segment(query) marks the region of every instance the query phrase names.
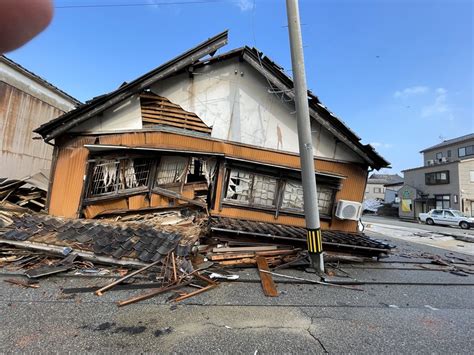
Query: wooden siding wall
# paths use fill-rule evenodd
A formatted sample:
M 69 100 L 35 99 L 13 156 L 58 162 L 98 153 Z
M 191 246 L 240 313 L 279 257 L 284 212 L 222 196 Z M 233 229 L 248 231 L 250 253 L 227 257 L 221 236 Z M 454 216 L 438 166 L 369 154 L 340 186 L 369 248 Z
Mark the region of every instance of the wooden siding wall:
M 70 139 L 65 144 L 60 146 L 51 194 L 50 213 L 59 216 L 75 217 L 79 206 L 87 157 L 87 149 L 82 145 L 94 143 L 108 145 L 121 145 L 131 147 L 143 147 L 219 153 L 224 153 L 226 156 L 292 168 L 299 168 L 299 155 L 267 150 L 262 148 L 246 146 L 241 144 L 197 137 L 186 136 L 168 132 L 137 132 L 86 137 Z M 336 194 L 336 201 L 340 199 L 356 201 L 362 201 L 365 190 L 365 183 L 367 176 L 367 167 L 352 163 L 336 162 L 316 159 L 315 166 L 318 171 L 338 174 L 347 177 L 343 180 L 342 189 Z M 304 226 L 304 219 L 297 216 L 280 215 L 276 220 L 273 213 L 258 212 L 232 207 L 225 207 L 219 210 L 218 203 L 221 197 L 222 186 L 224 177 L 220 175 L 216 192 L 216 203 L 210 214 L 252 220 L 259 220 L 268 222 Z M 336 230 L 351 231 L 356 231 L 357 221 L 343 221 L 334 219 L 329 222 L 323 222 L 322 227 Z M 127 205 L 135 206 L 135 202 L 128 201 Z M 163 204 L 170 203 L 161 199 Z

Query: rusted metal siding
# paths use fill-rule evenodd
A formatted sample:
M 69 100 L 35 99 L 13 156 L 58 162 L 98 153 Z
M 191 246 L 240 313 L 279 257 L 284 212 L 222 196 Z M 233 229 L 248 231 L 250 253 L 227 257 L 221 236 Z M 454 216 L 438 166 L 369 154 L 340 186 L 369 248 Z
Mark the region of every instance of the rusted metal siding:
M 49 213 L 54 216 L 73 217 L 77 217 L 84 182 L 84 178 L 87 160 L 89 153 L 88 149 L 84 148 L 84 144 L 90 144 L 94 142 L 95 137 L 80 137 L 68 139 L 65 144 L 58 143 L 58 155 L 54 171 L 52 174 L 53 178 L 52 187 L 49 192 L 50 196 Z
M 0 82 L 0 176 L 12 178 L 21 178 L 35 173 L 42 169 L 49 169 L 51 163 L 52 147 L 46 144 L 41 140 L 33 140 L 33 129 L 46 122 L 62 114 L 62 111 L 14 87 L 3 82 Z

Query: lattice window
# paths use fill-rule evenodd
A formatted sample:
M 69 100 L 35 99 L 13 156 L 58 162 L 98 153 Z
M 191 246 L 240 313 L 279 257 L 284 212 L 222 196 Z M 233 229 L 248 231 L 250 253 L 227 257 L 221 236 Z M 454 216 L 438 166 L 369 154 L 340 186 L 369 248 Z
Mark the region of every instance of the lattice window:
M 89 196 L 96 196 L 117 193 L 140 187 L 147 187 L 149 182 L 151 168 L 154 160 L 141 158 L 132 159 L 128 158 L 117 158 L 115 159 L 105 159 L 97 160 L 94 165 L 92 171 L 92 177 L 89 192 Z
M 269 176 L 247 172 L 242 170 L 232 169 L 230 172 L 227 192 L 226 197 L 227 200 L 236 201 L 247 204 L 252 205 L 271 207 L 275 207 L 275 199 L 277 187 L 277 179 Z
M 291 209 L 300 211 L 304 211 L 304 207 L 303 190 L 302 183 L 297 181 L 287 181 L 284 189 L 282 202 L 281 209 Z M 318 201 L 319 213 L 326 215 L 331 215 L 334 199 L 334 189 L 327 187 L 323 185 L 318 185 L 317 189 L 318 191 Z
M 257 205 L 261 205 L 271 207 L 275 207 L 275 196 L 277 189 L 277 180 L 278 179 L 262 175 L 255 174 L 252 192 L 252 203 Z

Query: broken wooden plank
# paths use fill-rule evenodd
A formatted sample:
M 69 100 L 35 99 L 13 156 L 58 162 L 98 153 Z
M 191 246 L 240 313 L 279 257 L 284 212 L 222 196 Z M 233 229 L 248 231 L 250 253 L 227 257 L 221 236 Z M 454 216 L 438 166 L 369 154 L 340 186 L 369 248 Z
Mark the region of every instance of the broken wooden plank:
M 11 279 L 5 279 L 4 282 L 5 282 L 30 288 L 38 288 L 41 286 L 37 284 L 31 284 L 27 282 L 21 280 Z
M 122 301 L 118 301 L 117 304 L 120 307 L 130 304 L 134 303 L 151 298 L 158 295 L 178 288 L 186 286 L 191 283 L 191 281 L 187 281 L 179 284 L 172 284 L 152 291 L 148 293 L 133 297 L 129 299 Z
M 67 271 L 75 267 L 74 266 L 73 264 L 65 264 L 67 265 L 49 266 L 45 266 L 25 271 L 24 274 L 29 278 L 37 278 L 62 272 Z
M 156 187 L 154 187 L 152 191 L 158 194 L 163 196 L 180 200 L 196 205 L 205 209 L 207 209 L 207 204 L 204 202 L 188 198 L 178 193 L 167 189 Z
M 160 259 L 142 268 L 124 276 L 113 282 L 103 287 L 96 291 L 95 290 L 95 294 L 98 296 L 102 296 L 103 292 L 107 291 L 108 290 L 126 280 L 150 268 L 160 263 L 162 259 Z
M 203 288 L 193 292 L 186 294 L 175 299 L 174 298 L 174 302 L 178 302 L 188 298 L 192 297 L 196 295 L 207 291 L 217 286 L 216 282 L 215 284 L 211 284 Z
M 213 248 L 213 252 L 217 253 L 232 252 L 247 252 L 266 251 L 277 250 L 278 246 L 274 245 L 270 245 L 268 246 L 262 246 L 242 247 L 231 247 Z
M 267 261 L 264 257 L 260 256 L 259 255 L 256 259 L 262 286 L 264 294 L 269 297 L 276 297 L 278 296 L 278 292 L 276 288 L 276 286 L 271 275 L 271 274 L 261 272 L 263 271 L 270 271 Z

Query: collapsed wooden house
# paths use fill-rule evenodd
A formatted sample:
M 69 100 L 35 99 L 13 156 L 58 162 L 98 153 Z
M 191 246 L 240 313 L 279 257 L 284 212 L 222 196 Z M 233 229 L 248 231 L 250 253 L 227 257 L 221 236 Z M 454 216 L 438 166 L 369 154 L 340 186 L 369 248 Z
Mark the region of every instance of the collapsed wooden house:
M 94 99 L 36 129 L 45 141 L 54 143 L 53 161 L 47 205 L 48 212 L 53 216 L 93 218 L 104 214 L 163 209 L 189 205 L 205 209 L 222 230 L 232 221 L 258 222 L 255 233 L 268 235 L 283 227 L 289 235 L 304 225 L 303 203 L 293 98 L 292 83 L 280 67 L 256 50 L 246 47 L 216 56 L 215 52 L 228 41 L 225 31 L 113 92 Z M 310 91 L 308 96 L 314 139 L 315 165 L 322 230 L 356 232 L 369 168 L 379 169 L 389 164 L 368 145 L 363 145 L 358 137 L 342 122 L 324 107 Z

